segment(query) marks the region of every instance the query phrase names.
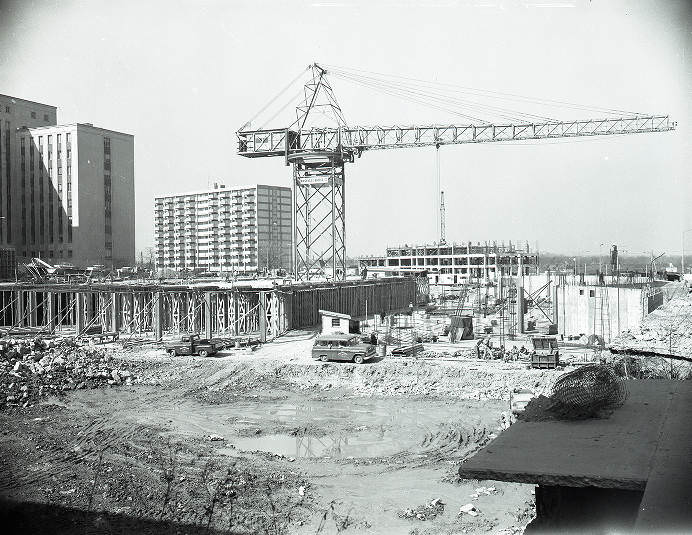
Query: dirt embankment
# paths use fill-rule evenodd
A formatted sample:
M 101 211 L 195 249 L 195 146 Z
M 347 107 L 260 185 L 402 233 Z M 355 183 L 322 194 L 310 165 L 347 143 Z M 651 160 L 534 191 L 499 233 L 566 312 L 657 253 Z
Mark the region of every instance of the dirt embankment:
M 187 385 L 187 394 L 208 402 L 223 402 L 235 395 L 250 390 L 283 388 L 303 390 L 314 389 L 342 389 L 355 396 L 403 396 L 468 399 L 496 399 L 507 400 L 513 388 L 528 388 L 538 393 L 548 392 L 554 381 L 563 372 L 552 370 L 527 370 L 524 365 L 492 361 L 451 363 L 388 358 L 381 361 L 357 365 L 345 363 L 312 363 L 290 362 L 265 359 L 221 360 L 214 362 L 187 361 L 179 363 L 174 370 L 155 367 L 143 372 L 141 379 L 146 384 Z

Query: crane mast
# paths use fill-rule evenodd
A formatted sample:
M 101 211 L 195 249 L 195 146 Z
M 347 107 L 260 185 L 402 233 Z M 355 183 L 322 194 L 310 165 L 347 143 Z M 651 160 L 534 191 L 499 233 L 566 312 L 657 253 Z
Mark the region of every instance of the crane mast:
M 440 191 L 440 238 L 439 242 L 441 246 L 446 244 L 446 220 L 445 222 L 446 217 L 444 197 L 444 191 Z
M 317 63 L 308 68 L 312 76 L 304 86 L 301 102 L 296 108 L 296 119 L 286 128 L 250 129 L 247 122 L 237 133 L 239 155 L 250 158 L 265 157 L 282 157 L 293 169 L 293 253 L 292 260 L 294 275 L 298 280 L 308 280 L 325 274 L 334 279 L 344 279 L 346 274 L 345 164 L 354 162 L 364 151 L 435 146 L 438 154 L 438 192 L 439 188 L 439 146 L 472 143 L 513 142 L 531 140 L 662 132 L 674 130 L 677 124 L 666 115 L 641 115 L 567 121 L 556 120 L 500 123 L 394 126 L 348 126 L 327 76 L 327 71 Z M 440 242 L 445 243 L 445 223 L 444 194 L 440 191 Z M 336 126 L 324 127 L 308 124 L 318 115 L 330 115 Z

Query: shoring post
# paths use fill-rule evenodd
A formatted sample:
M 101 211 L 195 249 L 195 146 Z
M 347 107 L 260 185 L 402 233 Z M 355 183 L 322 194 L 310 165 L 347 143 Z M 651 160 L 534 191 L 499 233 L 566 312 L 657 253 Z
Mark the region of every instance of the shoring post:
M 75 334 L 78 336 L 82 334 L 85 328 L 85 319 L 84 294 L 80 292 L 75 292 Z
M 155 337 L 157 341 L 161 341 L 163 337 L 163 306 L 164 296 L 162 291 L 158 291 L 153 294 L 154 304 L 154 311 L 153 316 Z
M 553 323 L 557 326 L 559 322 L 558 317 L 559 319 L 558 308 L 558 285 L 554 283 L 552 290 L 552 315 Z
M 37 294 L 36 290 L 31 290 L 28 292 L 29 322 L 29 327 L 36 327 L 38 323 L 37 320 Z
M 260 342 L 265 343 L 267 339 L 267 317 L 266 313 L 267 309 L 267 292 L 259 291 L 259 308 L 258 312 L 259 318 L 259 328 Z
M 205 336 L 208 340 L 212 338 L 212 297 L 211 292 L 204 292 L 204 310 L 205 332 Z
M 56 327 L 56 319 L 55 292 L 47 292 L 46 300 L 47 312 L 47 325 L 49 332 L 53 332 Z
M 95 310 L 94 309 L 94 293 L 88 292 L 85 295 L 85 318 L 88 324 L 90 322 L 94 323 Z
M 15 313 L 14 324 L 18 327 L 22 327 L 24 322 L 24 309 L 23 290 L 15 290 L 15 307 L 14 309 Z
M 111 310 L 111 324 L 112 332 L 116 333 L 119 332 L 121 321 L 120 323 L 121 318 L 120 316 L 121 312 L 119 306 L 119 293 L 113 291 L 112 295 Z

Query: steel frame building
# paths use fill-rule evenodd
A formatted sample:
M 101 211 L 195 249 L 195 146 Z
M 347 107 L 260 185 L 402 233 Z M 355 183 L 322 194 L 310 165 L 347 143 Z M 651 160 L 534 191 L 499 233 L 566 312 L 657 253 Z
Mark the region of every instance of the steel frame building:
M 363 257 L 359 261 L 361 271 L 365 268 L 369 274 L 380 273 L 385 276 L 398 276 L 418 273 L 427 271 L 430 284 L 459 284 L 472 279 L 486 281 L 496 280 L 501 276 L 515 276 L 519 274 L 520 262 L 524 276 L 538 273 L 539 257 L 538 252 L 532 252 L 528 242 L 500 243 L 487 241 L 483 243 L 444 244 L 408 245 L 387 248 L 386 255 L 379 257 Z

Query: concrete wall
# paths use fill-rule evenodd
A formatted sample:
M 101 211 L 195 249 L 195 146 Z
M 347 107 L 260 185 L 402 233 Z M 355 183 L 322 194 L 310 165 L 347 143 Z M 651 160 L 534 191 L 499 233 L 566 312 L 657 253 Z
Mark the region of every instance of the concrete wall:
M 564 335 L 596 334 L 608 341 L 624 331 L 638 326 L 647 311 L 643 310 L 643 295 L 641 289 L 592 286 L 582 286 L 562 285 L 557 287 L 558 309 L 558 333 Z

